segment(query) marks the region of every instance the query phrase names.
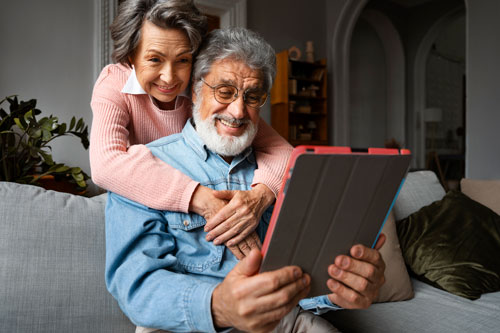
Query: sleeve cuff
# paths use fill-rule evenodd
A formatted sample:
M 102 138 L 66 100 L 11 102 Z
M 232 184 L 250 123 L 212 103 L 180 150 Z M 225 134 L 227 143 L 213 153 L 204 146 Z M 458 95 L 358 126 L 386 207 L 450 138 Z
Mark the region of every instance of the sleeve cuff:
M 326 295 L 322 296 L 317 297 L 304 299 L 299 302 L 299 305 L 302 309 L 310 311 L 316 315 L 320 315 L 330 311 L 334 311 L 342 309 L 342 308 L 332 303 Z
M 191 286 L 187 291 L 182 301 L 186 309 L 189 325 L 191 327 L 190 331 L 205 332 L 217 332 L 214 326 L 211 310 L 211 304 L 212 294 L 217 284 L 199 283 Z
M 192 198 L 194 192 L 196 188 L 199 184 L 199 182 L 195 181 L 191 181 L 186 187 L 182 195 L 182 200 L 180 204 L 180 206 L 181 212 L 185 213 L 189 213 L 189 205 Z

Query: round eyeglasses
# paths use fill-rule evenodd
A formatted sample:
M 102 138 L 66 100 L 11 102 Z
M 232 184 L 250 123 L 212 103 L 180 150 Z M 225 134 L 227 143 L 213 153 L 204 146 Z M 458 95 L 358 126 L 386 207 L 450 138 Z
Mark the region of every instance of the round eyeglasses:
M 233 85 L 227 84 L 221 84 L 214 86 L 209 85 L 202 77 L 201 81 L 213 90 L 215 100 L 222 104 L 229 104 L 236 100 L 239 96 L 239 89 Z M 265 91 L 259 90 L 250 89 L 243 92 L 243 100 L 246 105 L 252 108 L 259 108 L 263 106 L 266 102 L 268 95 Z

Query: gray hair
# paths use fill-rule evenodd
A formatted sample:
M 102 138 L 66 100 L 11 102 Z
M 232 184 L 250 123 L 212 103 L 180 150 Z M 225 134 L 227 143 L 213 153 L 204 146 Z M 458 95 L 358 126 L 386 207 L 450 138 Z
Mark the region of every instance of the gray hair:
M 184 32 L 187 36 L 190 42 L 193 54 L 195 55 L 207 30 L 207 24 L 206 17 L 200 13 L 192 0 L 126 0 L 120 5 L 118 14 L 110 27 L 110 31 L 114 46 L 112 57 L 115 62 L 125 64 L 132 66 L 129 60 L 139 43 L 141 28 L 145 20 L 149 21 L 161 28 L 169 28 L 178 29 Z
M 195 93 L 199 93 L 201 79 L 209 73 L 214 62 L 225 59 L 231 59 L 243 62 L 252 69 L 260 71 L 262 77 L 264 90 L 269 92 L 272 86 L 276 72 L 276 58 L 274 49 L 259 35 L 255 32 L 244 28 L 237 28 L 216 29 L 209 33 L 201 46 L 193 67 L 193 84 Z

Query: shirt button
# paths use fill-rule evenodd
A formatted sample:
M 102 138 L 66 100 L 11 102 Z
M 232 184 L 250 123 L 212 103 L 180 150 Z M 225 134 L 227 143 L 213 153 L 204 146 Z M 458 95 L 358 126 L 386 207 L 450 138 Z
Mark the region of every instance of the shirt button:
M 188 227 L 187 226 L 189 225 L 189 221 L 188 220 L 184 220 L 183 222 L 184 226 Z

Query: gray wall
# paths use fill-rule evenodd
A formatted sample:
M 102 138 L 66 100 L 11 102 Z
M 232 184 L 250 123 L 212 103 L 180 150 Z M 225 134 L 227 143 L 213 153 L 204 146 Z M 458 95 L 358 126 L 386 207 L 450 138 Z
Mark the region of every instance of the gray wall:
M 41 1 L 23 0 L 3 1 L 0 12 L 0 39 L 1 43 L 0 62 L 0 99 L 17 93 L 20 100 L 37 99 L 37 107 L 42 111 L 42 115 L 56 115 L 60 122 L 69 122 L 72 116 L 82 117 L 89 126 L 92 118 L 89 104 L 93 83 L 93 19 L 93 1 L 68 0 L 47 0 Z M 63 137 L 55 140 L 52 146 L 54 160 L 83 168 L 85 172 L 90 172 L 88 154 L 77 138 Z M 7 108 L 6 101 L 1 107 Z
M 500 179 L 500 53 L 500 21 L 499 17 L 500 11 L 500 0 L 485 0 L 479 1 L 467 0 L 467 33 L 468 37 L 467 56 L 467 76 L 466 151 L 466 176 L 471 178 L 494 179 Z

